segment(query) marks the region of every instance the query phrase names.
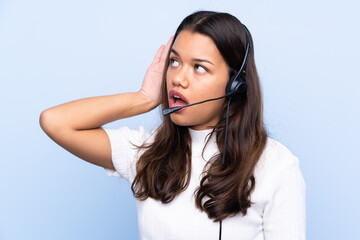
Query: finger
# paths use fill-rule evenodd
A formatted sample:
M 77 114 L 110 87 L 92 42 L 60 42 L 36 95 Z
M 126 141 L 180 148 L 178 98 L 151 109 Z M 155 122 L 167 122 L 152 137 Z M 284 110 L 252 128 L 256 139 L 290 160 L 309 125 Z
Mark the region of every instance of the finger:
M 160 62 L 165 62 L 166 59 L 171 45 L 173 41 L 174 37 L 175 36 L 171 36 L 169 40 L 168 41 L 167 45 L 165 47 L 164 51 L 162 53 Z
M 161 46 L 158 50 L 154 58 L 152 63 L 159 63 L 161 61 L 161 57 L 165 47 L 166 47 L 165 45 L 161 45 Z

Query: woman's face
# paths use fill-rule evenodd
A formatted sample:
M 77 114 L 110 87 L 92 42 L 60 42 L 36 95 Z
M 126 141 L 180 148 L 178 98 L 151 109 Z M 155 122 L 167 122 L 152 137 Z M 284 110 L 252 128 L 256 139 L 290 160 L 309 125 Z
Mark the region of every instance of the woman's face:
M 170 107 L 181 106 L 203 101 L 208 99 L 220 97 L 225 95 L 225 90 L 229 77 L 229 68 L 211 38 L 205 35 L 194 33 L 188 30 L 183 30 L 177 37 L 170 51 L 170 62 L 166 75 L 168 99 Z M 225 105 L 223 99 L 208 102 L 185 108 L 170 115 L 172 121 L 176 124 L 182 126 L 188 126 L 195 130 L 202 130 L 210 128 L 218 123 L 221 111 Z

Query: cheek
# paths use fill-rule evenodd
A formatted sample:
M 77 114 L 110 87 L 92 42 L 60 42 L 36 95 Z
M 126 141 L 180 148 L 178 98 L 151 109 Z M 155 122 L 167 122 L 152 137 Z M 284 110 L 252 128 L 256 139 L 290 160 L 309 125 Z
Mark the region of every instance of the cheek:
M 169 72 L 168 70 L 166 73 L 165 79 L 167 90 L 169 90 L 170 85 L 171 87 L 171 82 L 168 80 L 171 79 Z
M 228 80 L 228 78 L 224 77 L 215 78 L 210 81 L 204 83 L 196 87 L 198 91 L 198 98 L 202 98 L 204 100 L 212 98 L 216 98 L 221 97 L 225 95 L 225 91 Z M 217 102 L 219 101 L 217 100 L 216 100 Z

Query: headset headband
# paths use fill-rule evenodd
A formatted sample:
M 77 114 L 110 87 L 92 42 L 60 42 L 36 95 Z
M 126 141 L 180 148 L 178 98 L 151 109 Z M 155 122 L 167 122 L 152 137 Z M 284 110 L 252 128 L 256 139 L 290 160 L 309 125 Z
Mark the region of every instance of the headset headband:
M 235 79 L 241 74 L 242 74 L 243 71 L 246 70 L 246 66 L 247 62 L 250 49 L 250 35 L 247 28 L 244 24 L 242 24 L 244 28 L 246 35 L 246 48 L 243 62 L 242 63 L 241 67 L 237 74 L 236 73 Z

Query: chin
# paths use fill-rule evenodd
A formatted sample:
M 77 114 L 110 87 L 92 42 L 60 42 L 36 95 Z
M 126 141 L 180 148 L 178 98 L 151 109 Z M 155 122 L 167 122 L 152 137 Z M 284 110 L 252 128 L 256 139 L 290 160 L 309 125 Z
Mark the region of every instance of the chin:
M 207 119 L 197 118 L 193 116 L 190 117 L 182 114 L 183 113 L 173 113 L 175 114 L 171 114 L 170 118 L 173 123 L 178 126 L 189 127 L 191 127 L 195 129 L 196 130 L 201 130 L 211 128 L 216 125 L 217 121 L 211 120 L 213 121 L 207 121 Z
M 192 125 L 191 122 L 188 121 L 185 117 L 181 116 L 179 116 L 179 113 L 173 113 L 175 114 L 171 114 L 170 117 L 171 121 L 176 125 L 181 126 L 190 126 Z
M 170 118 L 173 123 L 179 126 L 189 127 L 192 126 L 197 125 L 203 121 L 197 117 L 196 114 L 190 114 L 190 112 L 182 111 L 181 112 L 177 112 L 170 115 Z

